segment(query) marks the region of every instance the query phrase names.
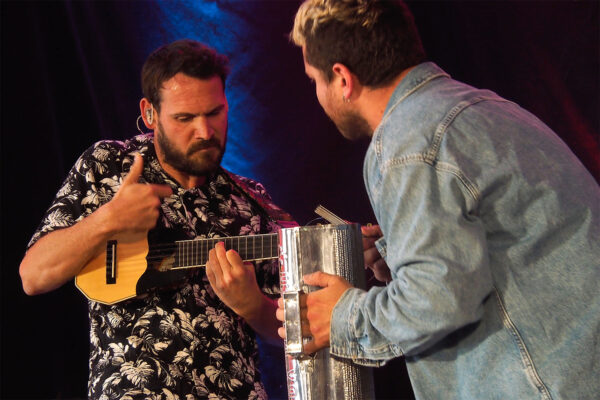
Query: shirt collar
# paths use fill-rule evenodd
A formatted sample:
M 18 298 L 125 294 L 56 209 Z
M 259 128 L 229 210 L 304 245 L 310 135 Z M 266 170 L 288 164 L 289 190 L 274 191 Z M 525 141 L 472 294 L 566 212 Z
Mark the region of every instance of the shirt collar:
M 441 77 L 451 77 L 449 75 L 433 62 L 424 62 L 415 67 L 398 83 L 387 104 L 381 121 L 373 134 L 376 134 L 381 126 L 383 126 L 388 117 L 393 111 L 402 101 L 431 80 Z

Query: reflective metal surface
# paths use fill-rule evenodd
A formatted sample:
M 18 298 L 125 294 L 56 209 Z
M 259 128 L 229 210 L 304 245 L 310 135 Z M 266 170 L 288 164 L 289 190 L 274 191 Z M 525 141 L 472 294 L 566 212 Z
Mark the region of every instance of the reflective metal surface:
M 359 224 L 347 224 L 343 225 L 327 225 L 287 228 L 280 230 L 280 271 L 281 289 L 284 302 L 285 326 L 287 338 L 285 346 L 288 399 L 303 400 L 342 399 L 353 400 L 374 399 L 374 391 L 371 369 L 353 364 L 350 360 L 330 356 L 329 349 L 323 349 L 312 355 L 305 355 L 302 350 L 304 341 L 301 335 L 299 296 L 303 292 L 308 293 L 320 288 L 305 286 L 301 280 L 305 275 L 318 271 L 342 276 L 356 287 L 365 288 L 365 279 L 361 232 Z

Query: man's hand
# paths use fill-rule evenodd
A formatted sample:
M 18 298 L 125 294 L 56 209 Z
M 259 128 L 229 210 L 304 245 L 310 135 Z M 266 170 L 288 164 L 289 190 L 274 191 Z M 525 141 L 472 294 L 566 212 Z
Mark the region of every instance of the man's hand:
M 209 251 L 209 259 L 206 265 L 206 274 L 213 289 L 219 298 L 230 308 L 237 314 L 246 319 L 252 318 L 256 313 L 260 312 L 260 302 L 263 295 L 258 286 L 256 279 L 255 270 L 253 264 L 249 262 L 244 263 L 238 253 L 234 250 L 230 250 L 226 251 L 223 242 L 218 242 L 214 249 Z
M 209 259 L 206 265 L 206 271 L 207 277 L 214 291 L 221 300 L 238 315 L 244 319 L 262 338 L 280 347 L 282 343 L 277 334 L 278 323 L 275 317 L 276 303 L 262 292 L 257 283 L 254 265 L 248 262 L 244 263 L 238 253 L 233 250 L 226 251 L 223 242 L 219 242 L 209 253 Z
M 312 336 L 312 340 L 304 344 L 303 349 L 303 353 L 310 354 L 315 352 L 330 345 L 330 328 L 333 310 L 337 302 L 345 291 L 353 286 L 350 283 L 341 277 L 321 272 L 316 272 L 305 276 L 303 280 L 305 284 L 312 286 L 318 286 L 323 288 L 321 289 L 301 296 L 300 304 L 301 310 L 302 332 L 304 337 Z M 276 312 L 277 320 L 284 321 L 283 302 L 281 298 L 278 303 L 279 307 Z M 285 339 L 285 330 L 283 327 L 278 330 L 279 335 Z
M 110 214 L 110 222 L 116 234 L 146 232 L 154 227 L 158 218 L 161 199 L 172 194 L 172 190 L 168 185 L 148 184 L 138 183 L 139 179 L 143 171 L 143 158 L 137 153 L 128 175 L 123 180 L 121 186 L 112 200 L 105 205 Z
M 361 229 L 363 237 L 363 247 L 365 267 L 372 270 L 376 279 L 382 282 L 390 282 L 392 279 L 390 270 L 386 263 L 375 246 L 375 241 L 382 237 L 383 233 L 378 225 L 373 225 L 369 226 L 362 226 Z

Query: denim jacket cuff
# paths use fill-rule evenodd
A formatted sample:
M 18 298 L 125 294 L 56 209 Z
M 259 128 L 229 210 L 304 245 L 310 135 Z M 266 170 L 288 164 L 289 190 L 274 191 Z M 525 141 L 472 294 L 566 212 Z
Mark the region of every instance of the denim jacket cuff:
M 385 238 L 386 237 L 382 237 L 375 241 L 375 245 L 382 258 L 386 259 L 385 258 L 387 255 L 387 244 Z
M 330 333 L 330 353 L 336 356 L 352 360 L 355 364 L 372 367 L 376 367 L 384 365 L 387 360 L 381 360 L 371 359 L 364 353 L 355 333 L 355 321 L 357 317 L 358 308 L 362 298 L 366 295 L 365 291 L 355 288 L 351 288 L 345 291 L 334 307 L 332 315 Z

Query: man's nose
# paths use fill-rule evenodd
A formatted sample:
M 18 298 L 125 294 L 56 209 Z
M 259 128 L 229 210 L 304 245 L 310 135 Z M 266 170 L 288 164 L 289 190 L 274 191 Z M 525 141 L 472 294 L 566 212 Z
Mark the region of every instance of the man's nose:
M 197 117 L 194 122 L 194 137 L 198 139 L 202 139 L 207 140 L 214 136 L 214 131 L 210 125 L 206 117 Z

